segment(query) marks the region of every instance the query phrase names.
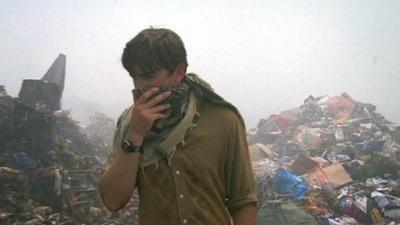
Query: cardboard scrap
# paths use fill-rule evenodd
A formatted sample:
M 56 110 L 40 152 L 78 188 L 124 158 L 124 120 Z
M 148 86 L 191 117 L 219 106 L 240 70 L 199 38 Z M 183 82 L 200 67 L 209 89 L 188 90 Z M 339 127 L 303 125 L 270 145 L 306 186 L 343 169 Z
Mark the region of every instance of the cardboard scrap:
M 300 154 L 296 160 L 290 165 L 290 169 L 294 171 L 296 174 L 300 176 L 305 174 L 311 172 L 319 167 L 319 163 L 312 159 L 308 157 L 303 154 Z
M 341 164 L 334 164 L 324 168 L 318 168 L 316 169 L 312 172 L 307 175 L 307 178 L 309 185 L 313 186 L 317 186 L 321 187 L 323 183 L 328 182 L 332 185 L 335 189 L 349 183 L 353 181 L 349 174 L 347 172 Z

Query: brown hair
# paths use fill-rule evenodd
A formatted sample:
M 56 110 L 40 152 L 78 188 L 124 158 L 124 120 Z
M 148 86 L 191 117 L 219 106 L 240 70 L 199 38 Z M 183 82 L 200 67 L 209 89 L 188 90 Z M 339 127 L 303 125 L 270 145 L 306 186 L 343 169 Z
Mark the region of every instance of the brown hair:
M 172 73 L 181 62 L 187 67 L 188 66 L 186 52 L 184 45 L 180 37 L 176 33 L 171 30 L 163 28 L 151 28 L 153 27 L 143 30 L 139 33 L 131 40 L 127 42 L 122 55 L 122 63 L 124 68 L 133 76 L 138 71 L 133 71 L 133 67 L 138 67 L 141 71 L 143 75 L 149 74 L 162 69 L 166 69 Z

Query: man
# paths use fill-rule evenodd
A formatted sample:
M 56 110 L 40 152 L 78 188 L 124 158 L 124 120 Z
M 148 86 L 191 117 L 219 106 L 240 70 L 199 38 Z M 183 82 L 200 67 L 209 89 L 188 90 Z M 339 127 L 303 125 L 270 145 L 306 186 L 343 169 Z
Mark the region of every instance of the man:
M 227 225 L 232 223 L 236 225 L 256 225 L 256 203 L 255 184 L 249 157 L 244 124 L 236 108 L 214 93 L 210 86 L 196 75 L 186 73 L 187 64 L 186 53 L 183 43 L 179 36 L 171 30 L 150 28 L 142 31 L 126 44 L 122 57 L 122 64 L 132 77 L 135 88 L 133 91 L 134 105 L 122 113 L 115 133 L 113 151 L 109 158 L 109 164 L 101 178 L 100 188 L 105 206 L 114 211 L 121 209 L 127 203 L 137 186 L 140 199 L 139 210 L 139 224 L 144 225 Z

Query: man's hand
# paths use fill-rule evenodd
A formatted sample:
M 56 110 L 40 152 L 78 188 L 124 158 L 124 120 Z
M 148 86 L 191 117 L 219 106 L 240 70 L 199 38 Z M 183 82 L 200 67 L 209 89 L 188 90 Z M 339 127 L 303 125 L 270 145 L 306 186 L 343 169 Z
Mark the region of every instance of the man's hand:
M 127 137 L 133 144 L 137 146 L 142 145 L 144 137 L 151 128 L 156 120 L 160 119 L 165 118 L 165 114 L 162 113 L 167 109 L 171 107 L 170 104 L 158 104 L 160 103 L 171 95 L 170 91 L 162 93 L 156 96 L 154 95 L 158 92 L 159 88 L 155 87 L 150 89 L 137 99 L 135 99 L 135 103 L 132 112 L 131 120 L 129 126 Z

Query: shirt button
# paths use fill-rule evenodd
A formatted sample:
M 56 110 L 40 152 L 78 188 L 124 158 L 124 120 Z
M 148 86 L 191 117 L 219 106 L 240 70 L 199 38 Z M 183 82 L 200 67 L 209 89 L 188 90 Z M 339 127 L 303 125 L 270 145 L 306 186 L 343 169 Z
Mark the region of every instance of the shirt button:
M 183 193 L 182 195 L 181 193 L 179 197 L 181 198 L 179 199 L 181 199 L 185 198 L 184 197 Z
M 187 224 L 187 219 L 183 219 L 183 223 L 186 224 Z
M 180 173 L 180 171 L 178 170 L 176 170 L 176 174 L 179 175 Z

